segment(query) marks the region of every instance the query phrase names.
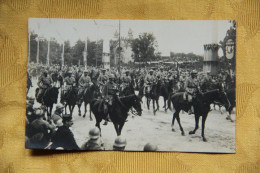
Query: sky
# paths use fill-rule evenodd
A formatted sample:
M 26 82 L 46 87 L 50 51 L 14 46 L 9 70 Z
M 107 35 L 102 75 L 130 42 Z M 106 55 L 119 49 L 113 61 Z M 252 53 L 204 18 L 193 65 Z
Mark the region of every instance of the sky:
M 158 51 L 162 53 L 165 56 L 169 56 L 171 51 L 177 53 L 194 53 L 200 55 L 204 55 L 204 49 L 202 45 L 212 43 L 219 43 L 219 41 L 223 40 L 227 31 L 231 25 L 227 20 L 220 20 L 216 21 L 210 20 L 120 20 L 121 36 L 126 37 L 130 28 L 133 32 L 133 37 L 137 38 L 139 34 L 144 32 L 153 33 L 158 44 Z M 87 38 L 93 41 L 100 39 L 102 39 L 106 42 L 113 38 L 116 30 L 119 31 L 119 20 L 83 19 L 58 19 L 36 18 L 29 18 L 29 32 L 33 31 L 39 35 L 48 39 L 54 37 L 60 44 L 64 41 L 69 40 L 72 46 L 76 43 L 77 40 L 86 40 Z

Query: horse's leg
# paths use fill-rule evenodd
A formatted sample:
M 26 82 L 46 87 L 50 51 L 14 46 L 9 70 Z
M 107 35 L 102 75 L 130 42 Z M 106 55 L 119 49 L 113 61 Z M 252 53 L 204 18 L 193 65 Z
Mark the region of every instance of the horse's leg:
M 67 104 L 65 104 L 65 114 L 67 114 Z
M 75 105 L 72 105 L 71 108 L 71 114 L 70 112 L 71 116 L 72 116 Z
M 149 111 L 150 107 L 149 106 L 150 104 L 148 96 L 146 99 L 147 99 L 147 107 Z
M 201 117 L 197 114 L 195 114 L 195 126 L 194 130 L 189 132 L 190 136 L 191 134 L 195 134 L 197 129 L 199 128 L 199 117 Z
M 160 110 L 159 109 L 159 99 L 160 98 L 156 99 L 156 103 L 157 107 L 156 111 Z
M 89 104 L 89 106 L 90 117 L 90 121 L 92 121 L 93 120 L 91 112 L 91 108 Z
M 203 139 L 204 142 L 207 142 L 207 139 L 206 139 L 204 134 L 205 124 L 207 117 L 208 114 L 204 115 L 202 117 L 202 128 L 201 135 Z
M 119 124 L 119 137 L 121 134 L 121 132 L 124 125 L 125 121 L 123 123 Z
M 100 123 L 102 120 L 101 118 L 101 120 L 97 120 L 96 125 L 96 127 L 98 127 L 100 131 L 100 135 L 101 137 L 101 132 Z
M 175 131 L 174 127 L 174 123 L 176 118 L 176 115 L 180 113 L 177 113 L 180 111 L 177 111 L 173 113 L 172 126 L 171 124 L 172 128 L 172 131 Z
M 166 97 L 164 97 L 164 106 L 165 112 L 167 112 L 166 99 Z
M 86 101 L 84 101 L 84 112 L 83 117 L 85 118 L 87 110 L 86 109 Z
M 155 115 L 156 112 L 155 107 L 155 100 L 153 98 L 152 102 L 153 100 L 153 114 Z
M 185 133 L 181 125 L 179 114 L 180 113 L 176 114 L 176 118 L 180 128 L 181 132 L 182 135 L 185 136 Z
M 78 107 L 78 115 L 81 116 L 81 104 L 83 104 L 79 102 L 77 105 Z M 84 117 L 84 116 L 83 115 L 83 117 Z
M 117 123 L 113 122 L 117 135 L 118 137 L 119 135 L 119 125 Z

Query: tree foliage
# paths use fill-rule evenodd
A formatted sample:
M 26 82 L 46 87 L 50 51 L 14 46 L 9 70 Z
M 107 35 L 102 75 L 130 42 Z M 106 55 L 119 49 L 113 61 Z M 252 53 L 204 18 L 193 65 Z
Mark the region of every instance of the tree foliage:
M 133 53 L 133 57 L 136 62 L 146 62 L 155 59 L 155 45 L 156 47 L 155 37 L 150 33 L 143 33 L 139 35 L 139 37 L 133 40 L 131 45 Z

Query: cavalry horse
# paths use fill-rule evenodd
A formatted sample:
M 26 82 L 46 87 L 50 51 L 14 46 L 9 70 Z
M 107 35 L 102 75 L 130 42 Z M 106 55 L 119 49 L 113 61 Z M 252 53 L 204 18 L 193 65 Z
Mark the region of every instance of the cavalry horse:
M 112 104 L 111 108 L 109 108 L 108 112 L 111 119 L 115 128 L 118 137 L 119 135 L 120 137 L 122 129 L 127 119 L 129 110 L 133 107 L 137 112 L 138 115 L 141 116 L 142 111 L 141 107 L 140 98 L 134 94 L 129 96 L 119 97 L 120 98 L 114 100 Z M 102 119 L 106 120 L 106 116 L 102 110 L 102 108 L 100 111 L 100 104 L 103 104 L 103 101 L 100 99 L 95 99 L 90 103 L 91 111 L 93 112 L 96 119 L 96 127 L 98 127 L 101 132 L 100 123 L 102 120 Z
M 101 95 L 99 87 L 94 83 L 89 88 L 85 90 L 83 95 L 83 99 L 78 100 L 78 104 L 77 102 L 78 108 L 78 113 L 80 117 L 81 115 L 81 109 L 80 109 L 83 102 L 84 102 L 84 112 L 83 117 L 85 118 L 87 111 L 87 105 L 91 103 L 91 101 L 95 98 L 101 97 Z M 91 110 L 90 112 L 90 119 L 92 122 Z
M 46 90 L 42 97 L 42 99 L 38 97 L 39 88 L 37 88 L 35 93 L 35 97 L 37 101 L 38 102 L 47 107 L 47 117 L 50 121 L 50 117 L 52 113 L 53 106 L 54 102 L 56 105 L 57 101 L 59 92 L 59 88 L 54 86 L 52 87 L 51 87 L 47 89 Z
M 63 97 L 62 99 L 65 104 L 64 103 L 65 107 L 64 105 L 65 109 L 65 114 L 67 114 L 67 106 L 69 106 L 70 116 L 72 116 L 74 108 L 77 102 L 78 98 L 78 88 L 76 86 L 72 86 L 72 87 L 68 92 L 66 98 L 63 93 Z
M 206 119 L 210 110 L 210 106 L 214 101 L 218 101 L 224 105 L 228 108 L 230 107 L 230 103 L 225 92 L 222 90 L 217 89 L 202 93 L 198 93 L 196 97 L 193 102 L 194 104 L 195 124 L 195 128 L 194 130 L 189 132 L 189 134 L 195 134 L 196 130 L 198 129 L 199 125 L 198 126 L 200 116 L 202 116 L 202 128 L 201 135 L 205 143 L 207 140 L 204 134 L 205 125 Z M 183 110 L 187 113 L 190 108 L 191 104 L 185 99 L 184 98 L 184 92 L 180 92 L 175 94 L 171 97 L 171 99 L 174 110 L 172 122 L 172 131 L 175 131 L 173 127 L 175 119 L 177 119 L 181 132 L 182 135 L 185 135 L 184 131 L 181 125 L 179 114 L 181 110 Z M 168 103 L 169 108 L 171 109 L 171 104 Z
M 148 111 L 150 106 L 150 102 L 152 99 L 153 103 L 153 114 L 155 115 L 156 113 L 159 109 L 159 98 L 161 94 L 160 93 L 161 86 L 161 82 L 159 79 L 158 81 L 153 84 L 152 83 L 151 90 L 150 92 L 145 94 L 145 95 L 147 99 L 147 105 Z M 156 107 L 155 109 L 155 105 L 156 103 Z

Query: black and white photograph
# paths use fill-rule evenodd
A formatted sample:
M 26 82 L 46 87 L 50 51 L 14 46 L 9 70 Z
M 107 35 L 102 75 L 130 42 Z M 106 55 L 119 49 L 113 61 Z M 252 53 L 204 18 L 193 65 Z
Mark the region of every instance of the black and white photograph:
M 173 152 L 230 153 L 236 153 L 236 21 L 232 20 L 122 20 L 100 19 L 66 19 L 44 18 L 28 18 L 28 52 L 27 75 L 26 120 L 25 147 L 29 149 L 64 150 L 87 150 L 101 151 L 114 150 L 118 151 Z

